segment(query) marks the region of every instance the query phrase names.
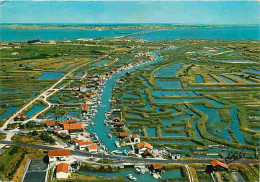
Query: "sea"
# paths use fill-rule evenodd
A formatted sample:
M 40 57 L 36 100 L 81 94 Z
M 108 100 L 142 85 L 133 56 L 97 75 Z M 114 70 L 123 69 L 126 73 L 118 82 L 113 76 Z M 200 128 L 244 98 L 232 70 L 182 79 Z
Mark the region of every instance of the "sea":
M 43 41 L 54 40 L 58 41 L 73 40 L 81 38 L 96 38 L 115 37 L 127 35 L 132 38 L 145 39 L 143 40 L 152 41 L 178 39 L 212 39 L 235 40 L 260 40 L 260 26 L 239 26 L 221 27 L 199 28 L 179 28 L 172 30 L 161 30 L 152 32 L 148 32 L 147 30 L 124 29 L 116 30 L 104 30 L 100 31 L 96 30 L 89 30 L 68 28 L 38 29 L 15 29 L 9 28 L 5 26 L 0 26 L 0 41 L 26 41 L 36 39 L 42 40 Z M 141 34 L 141 32 L 145 32 Z

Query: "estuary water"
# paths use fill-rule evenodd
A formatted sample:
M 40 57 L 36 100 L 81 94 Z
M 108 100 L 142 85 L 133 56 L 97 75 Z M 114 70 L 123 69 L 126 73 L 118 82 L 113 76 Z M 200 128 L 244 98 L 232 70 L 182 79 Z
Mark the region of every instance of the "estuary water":
M 223 27 L 201 28 L 181 28 L 173 30 L 166 30 L 158 31 L 142 34 L 137 34 L 130 37 L 134 38 L 145 39 L 145 40 L 152 41 L 172 39 L 214 39 L 237 40 L 256 40 L 260 39 L 259 30 L 260 32 L 260 26 L 252 26 L 248 27 L 244 26 L 245 27 Z M 95 38 L 114 37 L 121 36 L 134 33 L 145 30 L 132 30 L 127 29 L 115 30 L 105 30 L 101 31 L 95 30 L 71 29 L 36 29 L 13 29 L 6 27 L 0 27 L 0 41 L 26 41 L 34 39 L 38 39 L 46 41 L 51 40 L 58 40 L 62 41 L 69 40 L 73 40 L 81 38 Z

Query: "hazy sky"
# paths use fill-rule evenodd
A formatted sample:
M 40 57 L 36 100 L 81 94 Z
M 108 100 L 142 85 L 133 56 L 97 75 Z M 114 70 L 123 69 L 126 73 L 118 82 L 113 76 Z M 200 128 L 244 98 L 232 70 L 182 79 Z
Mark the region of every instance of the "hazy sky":
M 225 1 L 215 1 L 211 2 L 195 1 L 175 1 L 171 2 L 137 1 L 125 1 L 121 2 L 111 1 L 89 1 L 85 2 L 79 1 L 57 1 L 53 2 L 47 1 L 8 1 L 1 4 L 0 7 L 0 22 L 3 23 L 177 23 L 200 24 L 258 24 L 260 15 L 260 3 L 256 1 L 255 2 L 241 1 L 233 1 L 229 2 Z

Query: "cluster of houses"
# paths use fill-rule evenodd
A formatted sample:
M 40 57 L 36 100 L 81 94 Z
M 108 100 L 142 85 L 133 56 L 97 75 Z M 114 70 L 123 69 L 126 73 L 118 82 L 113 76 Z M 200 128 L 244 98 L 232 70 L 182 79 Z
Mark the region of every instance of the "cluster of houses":
M 27 117 L 25 116 L 27 115 L 22 114 L 24 115 L 17 115 L 14 119 L 14 121 L 25 121 Z

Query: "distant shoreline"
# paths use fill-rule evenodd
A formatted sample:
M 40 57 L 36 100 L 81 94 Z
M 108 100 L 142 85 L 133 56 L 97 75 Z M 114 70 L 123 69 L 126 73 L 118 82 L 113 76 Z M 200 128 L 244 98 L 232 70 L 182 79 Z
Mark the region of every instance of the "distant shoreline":
M 7 27 L 11 29 L 68 29 L 97 30 L 101 30 L 99 31 L 106 30 L 111 30 L 132 29 L 137 30 L 141 29 L 164 30 L 172 30 L 178 28 L 203 28 L 224 27 L 251 27 L 260 26 L 260 25 L 251 24 L 249 25 L 198 25 L 174 24 L 12 24 L 2 23 L 1 22 L 0 27 Z

